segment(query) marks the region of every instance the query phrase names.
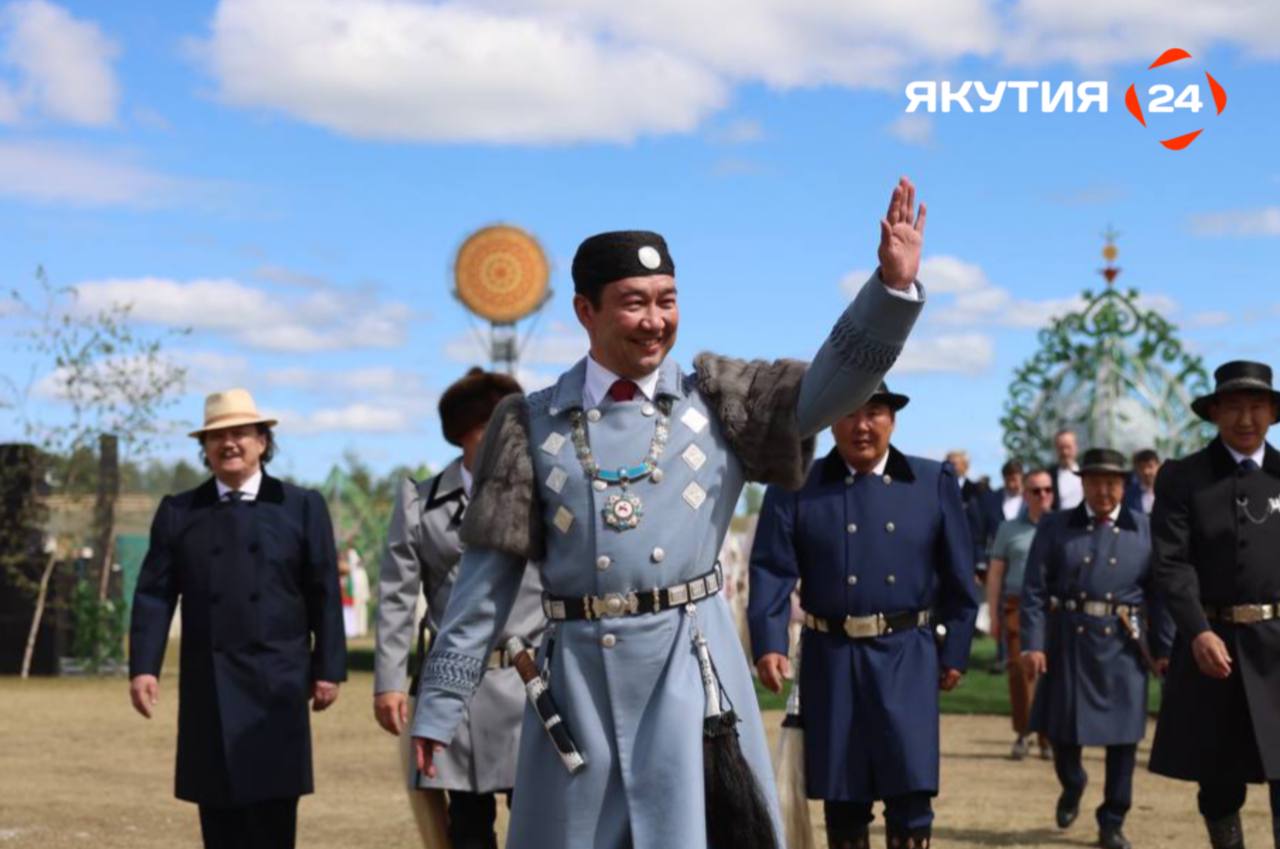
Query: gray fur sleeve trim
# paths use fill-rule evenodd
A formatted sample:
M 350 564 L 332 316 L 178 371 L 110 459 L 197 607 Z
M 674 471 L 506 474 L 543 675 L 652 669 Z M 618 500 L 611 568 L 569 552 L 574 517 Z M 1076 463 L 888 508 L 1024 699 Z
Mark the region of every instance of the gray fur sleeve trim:
M 523 395 L 511 395 L 501 401 L 492 415 L 477 458 L 472 493 L 460 531 L 460 538 L 469 547 L 494 549 L 528 560 L 543 560 L 545 541 L 541 503 L 535 484 L 532 455 L 530 450 L 528 409 Z
M 741 462 L 747 479 L 764 483 L 775 483 L 794 490 L 802 485 L 813 456 L 814 439 L 801 437 L 797 419 L 797 400 L 807 364 L 797 360 L 745 361 L 703 352 L 694 359 L 695 382 L 719 420 L 723 433 Z
M 478 685 L 484 672 L 484 664 L 481 660 L 457 653 L 446 651 L 434 651 L 429 653 L 423 667 L 422 684 L 427 687 L 453 692 L 469 698 Z

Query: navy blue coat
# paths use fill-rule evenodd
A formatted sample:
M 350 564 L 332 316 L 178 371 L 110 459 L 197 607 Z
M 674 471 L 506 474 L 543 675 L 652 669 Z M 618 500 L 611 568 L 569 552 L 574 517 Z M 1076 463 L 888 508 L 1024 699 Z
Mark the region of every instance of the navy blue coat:
M 972 544 L 956 478 L 948 465 L 904 455 L 891 447 L 884 475 L 853 478 L 836 450 L 815 465 L 802 488 L 794 493 L 772 486 L 766 493 L 751 555 L 748 615 L 754 656 L 787 652 L 791 594 L 798 580 L 804 610 L 814 615 L 839 621 L 846 616 L 932 609 L 947 633 L 939 645 L 932 628 L 914 628 L 872 639 L 851 641 L 843 634 L 805 630 L 801 646 L 800 686 L 805 733 L 806 787 L 810 798 L 863 801 L 939 789 L 939 665 L 963 671 L 967 664 L 977 607 Z
M 1063 601 L 1097 600 L 1146 607 L 1151 626 L 1139 625 L 1154 657 L 1168 657 L 1171 634 L 1167 616 L 1149 588 L 1152 581 L 1152 542 L 1148 517 L 1122 506 L 1114 525 L 1095 525 L 1082 502 L 1076 509 L 1047 514 L 1040 519 L 1027 561 L 1021 603 L 1022 649 L 1047 653 L 1047 673 L 1038 681 L 1030 725 L 1056 743 L 1083 745 L 1135 744 L 1144 737 L 1148 678 L 1139 650 L 1117 616 L 1097 617 L 1060 606 L 1055 612 L 1048 609 L 1051 596 Z
M 346 655 L 334 537 L 325 502 L 320 494 L 263 475 L 257 500 L 234 504 L 218 500 L 215 480 L 161 501 L 152 524 L 150 545 L 139 576 L 133 604 L 130 643 L 130 674 L 160 674 L 172 615 L 179 600 L 182 606 L 176 792 L 179 799 L 216 806 L 238 805 L 311 793 L 313 786 L 308 704 L 313 680 L 345 681 Z
M 975 562 L 986 564 L 988 560 L 988 550 L 1001 524 L 1005 519 L 1003 510 L 1004 488 L 993 490 L 984 487 L 979 489 L 966 505 L 966 510 L 969 518 L 971 534 L 973 541 Z

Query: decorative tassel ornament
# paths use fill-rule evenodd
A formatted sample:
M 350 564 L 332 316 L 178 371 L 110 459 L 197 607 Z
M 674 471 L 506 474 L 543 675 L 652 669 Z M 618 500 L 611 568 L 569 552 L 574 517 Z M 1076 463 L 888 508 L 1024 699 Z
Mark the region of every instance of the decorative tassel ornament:
M 736 727 L 738 719 L 734 711 L 723 707 L 721 686 L 712 663 L 705 637 L 694 627 L 693 639 L 706 698 L 703 742 L 706 828 L 709 845 L 713 849 L 778 849 L 773 821 L 759 785 L 741 750 Z

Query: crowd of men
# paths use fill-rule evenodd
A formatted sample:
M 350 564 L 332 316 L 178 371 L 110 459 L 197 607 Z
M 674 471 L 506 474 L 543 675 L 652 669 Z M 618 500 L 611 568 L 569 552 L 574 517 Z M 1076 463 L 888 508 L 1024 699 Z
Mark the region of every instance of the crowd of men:
M 1106 747 L 1105 797 L 1096 814 L 1100 846 L 1123 849 L 1138 743 L 1145 731 L 1149 675 L 1166 676 L 1151 769 L 1200 784 L 1199 805 L 1214 849 L 1243 847 L 1239 816 L 1247 782 L 1270 781 L 1273 811 L 1280 814 L 1280 565 L 1280 457 L 1264 441 L 1280 407 L 1267 366 L 1229 362 L 1193 409 L 1220 433 L 1202 452 L 1161 465 L 1151 451 L 1127 459 L 1104 445 L 1080 453 L 1070 430 L 1056 435 L 1057 463 L 1043 468 L 1006 463 L 998 490 L 968 481 L 966 456 L 935 461 L 903 453 L 891 439 L 909 399 L 883 382 L 926 299 L 918 272 L 926 212 L 904 178 L 880 221 L 879 266 L 808 363 L 699 356 L 688 373 L 668 358 L 678 323 L 674 261 L 662 236 L 645 230 L 603 233 L 583 241 L 573 261 L 574 309 L 590 340 L 589 352 L 551 387 L 525 396 L 510 377 L 473 370 L 443 393 L 439 407 L 445 438 L 462 452 L 435 477 L 400 487 L 381 564 L 374 711 L 378 725 L 403 741 L 405 780 L 425 846 L 496 849 L 496 805 L 511 805 L 507 847 L 771 849 L 812 839 L 793 833 L 777 793 L 760 713 L 716 557 L 746 481 L 768 485 L 750 560 L 749 633 L 756 676 L 769 689 L 798 685 L 805 795 L 823 801 L 830 849 L 865 849 L 875 802 L 883 802 L 887 849 L 929 849 L 939 783 L 939 698 L 966 674 L 984 583 L 992 631 L 1005 646 L 1017 759 L 1028 756 L 1032 735 L 1063 786 L 1053 817 L 1065 829 L 1076 819 L 1085 784 L 1081 747 Z M 197 803 L 206 847 L 293 847 L 298 796 L 313 791 L 308 712 L 332 705 L 345 674 L 341 597 L 332 527 L 322 497 L 269 476 L 275 428 L 244 389 L 209 396 L 203 426 L 193 433 L 212 476 L 203 486 L 161 501 L 135 599 L 130 650 L 132 704 L 147 717 L 157 703 L 166 638 L 176 605 L 183 607 L 176 796 Z M 789 638 L 796 592 L 804 621 L 798 652 Z M 829 428 L 835 447 L 813 463 L 814 435 Z M 407 670 L 415 642 L 421 663 L 413 680 Z M 428 613 L 414 631 L 420 596 Z

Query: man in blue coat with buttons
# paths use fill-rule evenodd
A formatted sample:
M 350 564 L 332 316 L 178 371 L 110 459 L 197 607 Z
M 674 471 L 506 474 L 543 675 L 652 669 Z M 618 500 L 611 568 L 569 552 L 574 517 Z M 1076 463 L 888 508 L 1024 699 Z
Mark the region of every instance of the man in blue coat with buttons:
M 1103 448 L 1087 450 L 1080 469 L 1085 501 L 1074 509 L 1046 515 L 1039 523 L 1026 565 L 1022 594 L 1023 661 L 1029 675 L 1041 676 L 1030 718 L 1033 730 L 1045 734 L 1053 744 L 1055 769 L 1063 790 L 1056 809 L 1057 826 L 1067 829 L 1076 818 L 1087 779 L 1081 760 L 1082 745 L 1106 746 L 1105 798 L 1096 813 L 1102 849 L 1129 849 L 1121 827 L 1131 802 L 1136 749 L 1145 732 L 1148 670 L 1164 674 L 1172 635 L 1164 613 L 1152 596 L 1152 545 L 1149 518 L 1121 504 L 1128 471 L 1123 453 Z
M 884 383 L 861 408 L 832 425 L 835 448 L 812 468 L 803 487 L 794 493 L 773 485 L 766 493 L 751 556 L 749 618 L 753 653 L 762 682 L 777 693 L 791 673 L 787 652 L 791 593 L 799 580 L 805 625 L 801 645 L 801 710 L 804 724 L 807 796 L 823 800 L 830 849 L 866 849 L 874 799 L 884 799 L 888 849 L 926 849 L 930 840 L 933 797 L 939 789 L 939 690 L 954 689 L 966 668 L 977 608 L 972 541 L 955 474 L 949 465 L 902 454 L 890 444 L 897 412 L 909 403 L 906 396 L 890 392 Z

